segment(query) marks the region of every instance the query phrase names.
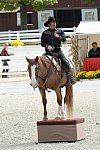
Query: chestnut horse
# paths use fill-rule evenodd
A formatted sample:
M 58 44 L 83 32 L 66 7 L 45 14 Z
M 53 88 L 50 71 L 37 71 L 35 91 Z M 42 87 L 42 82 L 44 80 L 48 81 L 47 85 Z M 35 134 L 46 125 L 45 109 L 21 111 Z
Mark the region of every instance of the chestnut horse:
M 68 118 L 71 118 L 73 115 L 73 88 L 68 79 L 65 71 L 63 67 L 62 66 L 60 71 L 57 70 L 57 69 L 54 65 L 50 59 L 49 59 L 44 55 L 42 56 L 36 56 L 36 58 L 32 59 L 28 59 L 26 56 L 27 63 L 28 61 L 28 66 L 29 76 L 31 80 L 31 84 L 33 88 L 34 88 L 38 87 L 42 97 L 42 99 L 44 110 L 44 115 L 43 120 L 44 120 L 48 119 L 47 114 L 46 104 L 47 104 L 46 94 L 46 90 L 51 89 L 55 91 L 57 98 L 58 108 L 58 112 L 56 118 L 57 119 L 65 119 L 66 115 L 65 110 L 67 104 L 67 112 Z M 64 107 L 64 110 L 62 107 L 62 99 L 61 88 L 62 88 L 65 87 Z

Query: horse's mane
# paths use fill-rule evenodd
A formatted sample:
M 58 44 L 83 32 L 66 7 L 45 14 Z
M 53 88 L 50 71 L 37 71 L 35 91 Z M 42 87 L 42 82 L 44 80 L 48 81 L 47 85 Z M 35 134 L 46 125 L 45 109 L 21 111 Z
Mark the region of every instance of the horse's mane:
M 46 58 L 48 57 L 45 56 L 38 56 L 38 63 L 37 61 L 38 66 L 42 68 L 42 72 L 46 72 L 46 69 L 47 71 L 50 66 L 50 60 Z

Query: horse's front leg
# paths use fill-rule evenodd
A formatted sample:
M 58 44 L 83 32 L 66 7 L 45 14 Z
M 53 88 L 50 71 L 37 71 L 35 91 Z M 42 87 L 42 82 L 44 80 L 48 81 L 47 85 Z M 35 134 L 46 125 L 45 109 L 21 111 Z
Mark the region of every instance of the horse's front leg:
M 59 88 L 55 90 L 57 98 L 58 108 L 58 112 L 56 117 L 54 118 L 57 119 L 65 119 L 65 112 L 63 111 L 62 104 L 62 98 L 61 89 Z
M 44 110 L 44 115 L 43 120 L 48 120 L 46 107 L 47 103 L 46 97 L 46 93 L 44 89 L 40 88 L 39 87 L 40 94 L 41 92 L 43 106 Z

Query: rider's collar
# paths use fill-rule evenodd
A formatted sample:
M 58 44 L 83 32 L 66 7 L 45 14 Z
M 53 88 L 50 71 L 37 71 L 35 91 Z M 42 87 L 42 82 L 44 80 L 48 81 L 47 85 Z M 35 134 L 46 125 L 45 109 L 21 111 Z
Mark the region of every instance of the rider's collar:
M 56 27 L 55 29 L 51 29 L 49 28 L 50 31 L 57 31 Z

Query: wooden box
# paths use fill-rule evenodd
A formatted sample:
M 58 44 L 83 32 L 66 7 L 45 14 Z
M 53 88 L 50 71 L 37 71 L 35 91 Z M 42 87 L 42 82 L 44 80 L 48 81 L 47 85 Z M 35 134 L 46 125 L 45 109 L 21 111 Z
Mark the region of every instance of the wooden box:
M 38 137 L 38 142 L 49 142 L 66 141 L 74 141 L 81 140 L 85 138 L 84 123 L 84 118 L 72 118 L 74 119 L 60 120 L 53 120 L 41 121 L 37 121 L 37 125 Z

